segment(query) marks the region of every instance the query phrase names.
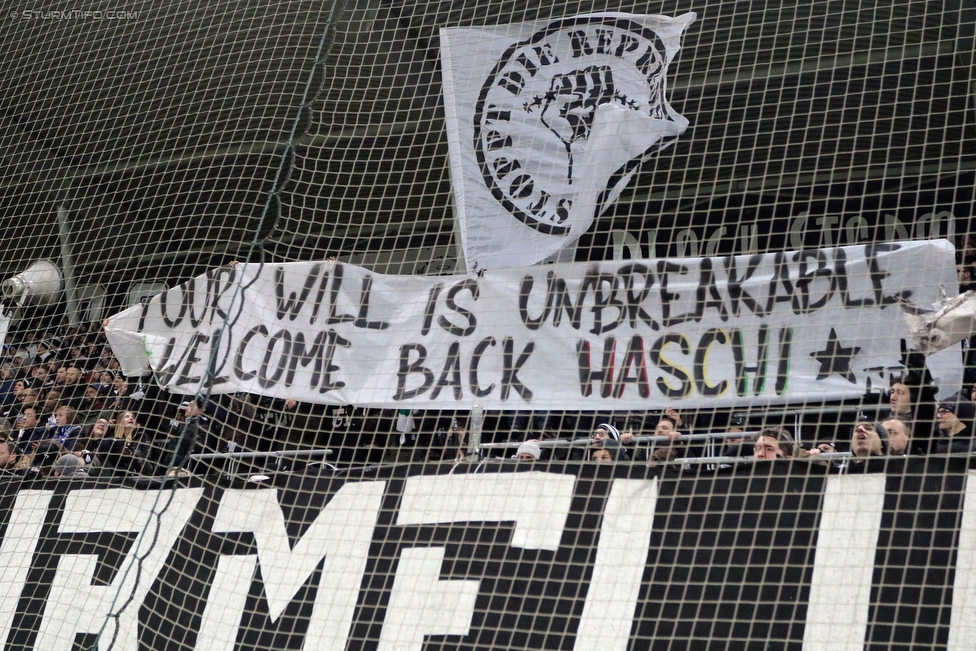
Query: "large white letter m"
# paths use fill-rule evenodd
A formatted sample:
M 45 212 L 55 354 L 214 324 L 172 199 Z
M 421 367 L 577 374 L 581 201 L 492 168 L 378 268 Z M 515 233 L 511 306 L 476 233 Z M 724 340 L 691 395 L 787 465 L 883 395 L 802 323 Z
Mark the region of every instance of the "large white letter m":
M 304 644 L 305 649 L 341 651 L 345 646 L 353 616 L 385 487 L 385 481 L 346 483 L 332 498 L 292 548 L 290 543 L 276 490 L 227 490 L 224 494 L 212 528 L 215 533 L 253 532 L 258 556 L 224 556 L 220 558 L 205 610 L 196 648 L 210 650 L 233 649 L 249 589 L 254 577 L 255 563 L 260 563 L 270 618 L 276 621 L 324 557 L 324 563 Z

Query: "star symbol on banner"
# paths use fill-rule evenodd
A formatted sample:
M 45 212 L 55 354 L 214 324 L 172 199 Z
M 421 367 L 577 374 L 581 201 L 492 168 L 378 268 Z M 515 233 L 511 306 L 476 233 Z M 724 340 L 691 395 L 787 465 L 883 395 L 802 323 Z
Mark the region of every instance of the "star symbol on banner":
M 856 384 L 856 380 L 850 365 L 852 359 L 860 352 L 860 347 L 843 347 L 840 343 L 834 328 L 831 328 L 826 346 L 824 350 L 810 353 L 810 356 L 820 363 L 820 367 L 816 380 L 822 380 L 834 374 L 844 377 L 848 382 Z

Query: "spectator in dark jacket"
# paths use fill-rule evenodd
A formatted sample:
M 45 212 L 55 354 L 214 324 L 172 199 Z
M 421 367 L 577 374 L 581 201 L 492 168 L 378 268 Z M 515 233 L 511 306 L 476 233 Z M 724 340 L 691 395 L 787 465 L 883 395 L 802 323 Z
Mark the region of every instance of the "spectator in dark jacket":
M 110 419 L 111 415 L 107 412 L 100 415 L 94 423 L 89 426 L 85 426 L 81 433 L 80 439 L 72 451 L 87 464 L 91 464 L 96 455 L 96 452 L 103 439 L 108 436 L 111 425 Z
M 895 456 L 903 456 L 909 454 L 911 447 L 911 437 L 912 431 L 910 425 L 904 421 L 898 418 L 890 418 L 883 421 L 882 424 L 887 431 L 888 435 L 888 454 Z
M 955 394 L 940 403 L 936 415 L 936 421 L 939 434 L 934 451 L 941 454 L 951 452 L 971 452 L 974 448 L 972 425 L 975 411 L 971 402 L 959 394 Z
M 883 456 L 888 454 L 889 440 L 886 428 L 879 422 L 873 422 L 866 420 L 859 420 L 855 425 L 852 431 L 850 445 L 850 450 L 854 458 L 860 460 L 875 456 Z
M 24 451 L 29 451 L 31 444 L 41 440 L 44 435 L 44 428 L 40 426 L 36 408 L 32 407 L 27 407 L 16 417 L 14 428 L 11 433 L 11 437 Z
M 939 437 L 934 431 L 937 387 L 932 381 L 927 369 L 923 366 L 921 370 L 910 370 L 900 375 L 891 378 L 889 397 L 890 412 L 883 419 L 898 418 L 906 422 L 913 431 L 912 450 L 921 453 L 928 453 L 934 445 L 934 440 Z
M 611 437 L 607 437 L 590 445 L 590 459 L 599 463 L 612 463 L 621 459 L 622 451 L 619 441 Z
M 203 397 L 197 396 L 187 402 L 184 411 L 185 415 L 182 429 L 175 435 L 168 438 L 166 448 L 160 462 L 161 468 L 166 468 L 170 474 L 177 474 L 181 468 L 185 469 L 200 437 L 200 423 L 203 412 Z
M 6 475 L 13 474 L 15 466 L 19 458 L 20 450 L 16 443 L 10 440 L 0 440 L 0 475 Z
M 134 412 L 126 411 L 121 414 L 115 425 L 114 435 L 110 438 L 103 438 L 99 443 L 96 454 L 96 464 L 99 469 L 99 476 L 120 476 L 141 470 L 142 462 L 139 452 L 138 443 L 138 424 Z
M 793 437 L 784 428 L 765 428 L 754 437 L 754 459 L 769 461 L 780 459 L 792 459 L 794 455 L 795 443 Z
M 62 403 L 70 406 L 77 410 L 81 408 L 83 404 L 84 396 L 87 385 L 84 381 L 82 370 L 78 367 L 72 366 L 64 368 L 65 381 L 62 390 Z
M 11 403 L 14 399 L 13 388 L 16 381 L 15 372 L 12 364 L 8 362 L 0 364 L 0 405 L 5 405 Z

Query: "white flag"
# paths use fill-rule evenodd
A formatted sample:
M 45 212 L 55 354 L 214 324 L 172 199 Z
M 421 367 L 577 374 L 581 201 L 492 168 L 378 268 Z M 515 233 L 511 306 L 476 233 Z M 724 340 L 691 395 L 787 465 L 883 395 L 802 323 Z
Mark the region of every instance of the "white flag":
M 497 27 L 441 30 L 441 48 L 446 117 L 456 208 L 467 268 L 471 271 L 533 265 L 572 243 L 614 202 L 643 162 L 672 142 L 688 127 L 688 121 L 668 104 L 665 93 L 667 68 L 679 49 L 682 33 L 697 17 L 692 13 L 670 17 L 608 13 L 578 16 L 551 22 L 538 21 Z

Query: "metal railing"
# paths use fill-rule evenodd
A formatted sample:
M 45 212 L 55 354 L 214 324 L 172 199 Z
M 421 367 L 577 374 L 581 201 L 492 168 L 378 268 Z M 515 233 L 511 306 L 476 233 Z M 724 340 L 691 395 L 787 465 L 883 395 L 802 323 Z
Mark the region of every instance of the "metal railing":
M 705 443 L 706 454 L 714 456 L 714 446 L 717 442 L 729 439 L 749 439 L 757 435 L 759 431 L 728 432 L 724 431 L 707 432 L 692 434 L 682 434 L 673 441 L 667 436 L 633 436 L 632 441 L 635 446 L 648 445 L 656 448 L 659 444 L 667 445 L 682 444 Z M 542 449 L 560 448 L 584 448 L 593 444 L 593 439 L 589 437 L 570 439 L 552 439 L 536 440 Z M 493 450 L 500 450 L 518 448 L 525 440 L 491 443 L 483 443 L 478 446 L 479 450 L 489 452 Z
M 243 473 L 239 472 L 243 461 L 255 459 L 276 459 L 276 465 L 280 465 L 281 460 L 323 459 L 333 454 L 333 449 L 294 450 L 270 451 L 266 452 L 237 452 L 203 453 L 190 454 L 190 459 L 196 462 L 216 462 L 223 461 L 225 465 L 220 469 L 221 474 L 232 476 L 243 474 L 253 475 L 259 473 L 258 469 L 249 469 Z
M 673 440 L 666 436 L 634 436 L 632 440 L 635 448 L 645 444 L 651 447 L 699 443 L 705 443 L 703 455 L 696 457 L 679 457 L 669 462 L 676 464 L 717 464 L 736 463 L 751 460 L 751 456 L 724 456 L 716 452 L 717 443 L 730 439 L 743 439 L 745 443 L 759 434 L 759 430 L 738 432 L 708 432 L 693 434 L 683 434 Z M 593 439 L 589 437 L 584 438 L 536 440 L 541 449 L 587 448 L 593 444 Z M 517 449 L 525 440 L 479 444 L 479 450 L 489 453 L 494 450 L 502 450 Z M 830 461 L 841 460 L 852 457 L 851 452 L 836 452 L 817 455 L 812 457 Z M 631 450 L 629 445 L 624 447 Z

